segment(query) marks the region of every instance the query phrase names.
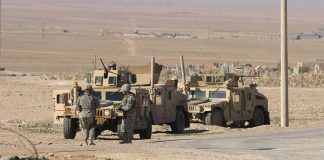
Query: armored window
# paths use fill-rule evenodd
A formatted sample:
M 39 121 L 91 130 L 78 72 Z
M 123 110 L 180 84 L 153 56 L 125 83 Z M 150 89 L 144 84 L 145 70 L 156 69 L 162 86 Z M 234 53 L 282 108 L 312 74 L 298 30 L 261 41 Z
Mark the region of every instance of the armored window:
M 252 93 L 248 93 L 246 94 L 247 98 L 246 96 L 247 100 L 251 101 L 252 99 Z
M 224 91 L 210 91 L 209 94 L 209 98 L 226 98 L 226 92 Z
M 120 75 L 119 79 L 122 81 L 126 81 L 126 73 L 125 72 L 121 72 Z
M 101 99 L 102 95 L 101 97 L 101 92 L 93 92 L 93 96 L 98 100 L 102 100 Z
M 112 76 L 110 76 L 108 80 L 109 85 L 116 85 L 116 77 Z
M 168 95 L 168 99 L 171 100 L 172 98 L 172 94 L 169 90 Z
M 125 97 L 124 96 L 122 92 L 106 92 L 106 100 L 115 101 L 123 101 L 121 100 Z
M 61 98 L 60 100 L 61 95 L 59 94 L 57 94 L 56 97 L 56 103 L 58 104 L 62 103 Z
M 206 98 L 206 91 L 191 91 L 191 98 Z
M 211 76 L 206 76 L 206 83 L 213 83 L 213 77 Z
M 224 82 L 224 79 L 226 79 L 222 76 L 216 76 L 215 78 L 215 82 L 220 83 Z
M 240 101 L 240 93 L 236 92 L 234 92 L 234 101 L 235 103 L 239 103 Z
M 100 86 L 102 86 L 103 82 L 103 77 L 101 76 L 96 76 L 95 79 L 95 85 Z

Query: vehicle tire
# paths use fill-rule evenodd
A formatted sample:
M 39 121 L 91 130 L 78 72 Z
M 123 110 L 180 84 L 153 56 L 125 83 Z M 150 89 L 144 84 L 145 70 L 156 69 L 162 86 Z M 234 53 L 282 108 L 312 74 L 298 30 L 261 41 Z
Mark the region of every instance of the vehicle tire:
M 102 131 L 100 128 L 96 128 L 95 131 L 95 138 L 97 139 L 98 136 L 101 135 Z
M 171 123 L 170 127 L 171 125 L 171 129 L 173 133 L 180 133 L 184 131 L 185 125 L 186 119 L 185 121 L 185 116 L 182 110 L 180 109 L 178 109 L 176 114 L 176 118 L 174 122 L 172 123 Z
M 123 138 L 122 125 L 122 118 L 118 118 L 117 121 L 117 135 L 120 140 L 124 139 Z
M 147 123 L 147 127 L 144 129 L 139 131 L 140 140 L 141 139 L 151 139 L 152 131 L 152 121 L 150 117 Z
M 63 126 L 64 138 L 67 139 L 73 139 L 75 138 L 78 127 L 78 123 L 77 119 L 73 119 L 68 117 L 65 117 L 64 120 Z
M 212 112 L 208 112 L 205 117 L 205 123 L 206 125 L 210 125 L 223 126 L 224 124 L 224 116 L 222 110 L 218 109 L 214 109 Z
M 253 127 L 264 125 L 265 121 L 265 118 L 263 110 L 260 108 L 255 108 L 254 112 L 253 117 L 249 122 L 250 126 Z
M 265 116 L 264 124 L 266 125 L 270 125 L 270 118 L 269 113 L 270 112 L 266 111 L 264 112 Z

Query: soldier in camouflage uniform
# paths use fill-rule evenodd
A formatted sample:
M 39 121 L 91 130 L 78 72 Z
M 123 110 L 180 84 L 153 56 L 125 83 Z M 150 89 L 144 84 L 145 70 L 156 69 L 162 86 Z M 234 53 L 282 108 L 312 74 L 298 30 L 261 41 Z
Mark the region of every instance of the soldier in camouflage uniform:
M 121 104 L 121 111 L 123 112 L 123 116 L 121 129 L 123 133 L 123 141 L 119 142 L 122 144 L 127 143 L 132 143 L 134 126 L 136 113 L 135 106 L 135 98 L 134 94 L 130 92 L 131 88 L 130 84 L 124 84 L 121 89 L 123 91 L 124 95 L 124 97 Z
M 100 107 L 100 104 L 98 100 L 91 94 L 92 90 L 92 86 L 90 85 L 88 85 L 85 90 L 84 95 L 83 95 L 78 99 L 77 103 L 78 111 L 80 112 L 79 115 L 79 119 L 80 125 L 82 129 L 83 133 L 83 139 L 85 144 L 88 145 L 95 145 L 93 142 L 94 137 L 95 139 L 95 121 L 96 109 Z M 83 144 L 82 142 L 81 145 Z

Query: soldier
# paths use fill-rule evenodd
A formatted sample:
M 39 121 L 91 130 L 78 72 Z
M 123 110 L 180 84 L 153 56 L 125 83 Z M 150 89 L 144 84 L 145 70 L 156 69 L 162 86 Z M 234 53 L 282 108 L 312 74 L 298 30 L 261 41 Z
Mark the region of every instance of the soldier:
M 85 90 L 83 95 L 78 99 L 77 103 L 78 111 L 80 112 L 79 117 L 80 126 L 81 126 L 83 133 L 83 139 L 85 144 L 88 145 L 95 145 L 93 141 L 93 140 L 95 137 L 95 121 L 96 109 L 100 107 L 100 104 L 98 100 L 91 94 L 92 90 L 92 86 L 90 85 L 88 85 Z M 83 143 L 79 144 L 82 145 Z
M 120 108 L 123 113 L 123 116 L 121 129 L 123 133 L 123 141 L 120 142 L 120 144 L 128 143 L 132 143 L 134 126 L 135 120 L 135 116 L 136 112 L 135 107 L 135 99 L 134 94 L 130 92 L 131 88 L 130 84 L 124 84 L 121 89 L 122 92 L 123 90 L 124 97 L 121 104 L 123 106 Z

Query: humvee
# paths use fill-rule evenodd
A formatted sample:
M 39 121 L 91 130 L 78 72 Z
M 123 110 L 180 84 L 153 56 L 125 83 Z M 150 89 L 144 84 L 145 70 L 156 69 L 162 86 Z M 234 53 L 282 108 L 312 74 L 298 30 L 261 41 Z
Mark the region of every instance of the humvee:
M 159 75 L 162 69 L 162 66 L 155 63 L 155 62 L 151 64 L 151 76 L 152 82 L 147 73 L 149 66 L 144 66 L 129 68 L 129 70 L 117 70 L 116 65 L 114 64 L 110 64 L 107 69 L 103 63 L 104 70 L 99 69 L 93 71 L 92 75 L 89 75 L 87 80 L 93 87 L 93 94 L 101 103 L 101 108 L 97 109 L 96 118 L 96 134 L 100 135 L 102 131 L 107 130 L 120 133 L 117 135 L 121 138 L 120 127 L 123 114 L 118 109 L 123 98 L 123 94 L 120 90 L 122 85 L 128 83 L 132 85 L 132 91 L 135 95 L 136 99 L 136 110 L 137 108 L 134 134 L 135 133 L 139 133 L 141 139 L 146 139 L 151 138 L 152 124 L 167 124 L 171 126 L 173 133 L 178 133 L 183 132 L 184 128 L 189 127 L 189 114 L 187 110 L 187 96 L 177 90 L 177 81 L 173 80 L 169 80 L 164 84 L 157 84 Z M 64 133 L 64 137 L 67 139 L 74 139 L 77 131 L 79 130 L 78 119 L 78 113 L 76 110 L 75 103 L 77 99 L 82 93 L 82 90 L 76 82 L 73 87 L 72 91 L 66 90 L 53 90 L 54 108 L 54 123 L 59 124 L 63 123 Z M 153 72 L 157 69 L 157 73 Z M 143 84 L 138 84 L 139 81 Z
M 256 84 L 251 84 L 248 86 L 239 86 L 239 81 L 243 82 L 241 78 L 234 74 L 226 74 L 222 75 L 212 74 L 206 74 L 201 76 L 193 76 L 189 84 L 188 105 L 188 110 L 190 114 L 191 121 L 197 121 L 202 122 L 207 125 L 213 125 L 224 126 L 227 122 L 231 122 L 240 126 L 245 126 L 245 121 L 251 126 L 257 126 L 266 124 L 270 124 L 268 108 L 268 99 L 256 89 Z

